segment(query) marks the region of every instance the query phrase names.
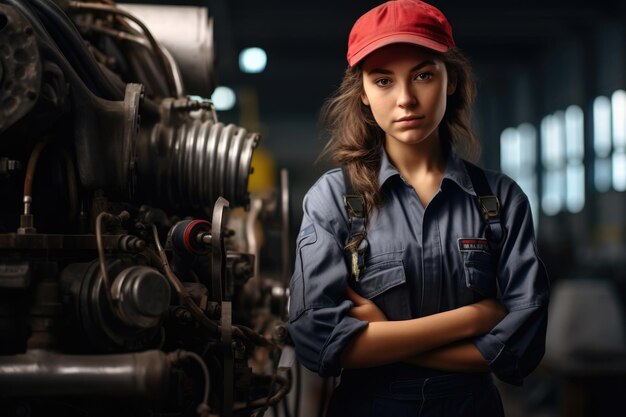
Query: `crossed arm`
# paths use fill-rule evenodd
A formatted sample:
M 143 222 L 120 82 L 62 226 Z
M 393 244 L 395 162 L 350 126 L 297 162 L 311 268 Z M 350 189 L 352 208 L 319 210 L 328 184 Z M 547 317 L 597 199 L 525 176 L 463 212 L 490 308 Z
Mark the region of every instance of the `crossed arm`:
M 503 306 L 494 300 L 489 299 L 448 311 L 416 319 L 399 321 L 388 321 L 383 312 L 371 301 L 358 295 L 355 291 L 348 287 L 348 297 L 355 305 L 350 311 L 350 315 L 360 320 L 369 321 L 368 327 L 355 336 L 342 354 L 342 365 L 346 368 L 355 368 L 377 366 L 400 361 L 404 361 L 417 365 L 446 371 L 469 372 L 488 371 L 487 363 L 473 344 L 466 339 L 489 332 L 507 313 Z

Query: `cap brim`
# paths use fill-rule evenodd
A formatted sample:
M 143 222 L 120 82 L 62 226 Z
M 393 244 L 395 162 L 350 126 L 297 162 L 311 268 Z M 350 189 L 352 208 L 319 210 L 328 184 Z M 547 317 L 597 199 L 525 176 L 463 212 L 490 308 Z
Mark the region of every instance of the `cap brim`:
M 351 68 L 372 52 L 384 46 L 396 43 L 408 43 L 424 47 L 439 52 L 445 52 L 449 50 L 449 46 L 425 37 L 413 34 L 396 34 L 381 38 L 380 38 L 368 44 L 352 56 L 348 58 L 348 63 Z

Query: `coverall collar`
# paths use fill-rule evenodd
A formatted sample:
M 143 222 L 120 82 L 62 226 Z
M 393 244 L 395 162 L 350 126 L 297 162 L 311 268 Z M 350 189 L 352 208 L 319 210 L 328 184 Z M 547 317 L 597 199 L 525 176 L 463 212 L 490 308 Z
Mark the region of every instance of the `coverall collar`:
M 451 181 L 457 184 L 462 190 L 471 195 L 476 196 L 476 194 L 464 164 L 461 159 L 451 147 L 447 146 L 445 150 L 447 157 L 446 167 L 442 181 L 442 185 L 447 180 Z M 381 165 L 378 178 L 380 188 L 382 188 L 389 179 L 394 176 L 400 176 L 400 174 L 396 167 L 390 161 L 384 146 L 381 149 Z

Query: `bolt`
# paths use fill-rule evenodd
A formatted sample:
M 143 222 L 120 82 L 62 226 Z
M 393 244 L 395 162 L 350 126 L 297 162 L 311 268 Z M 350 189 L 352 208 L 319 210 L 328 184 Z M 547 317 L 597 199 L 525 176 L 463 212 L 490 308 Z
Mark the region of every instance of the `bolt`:
M 211 245 L 212 240 L 212 236 L 210 233 L 206 233 L 204 232 L 200 234 L 197 237 L 198 242 L 207 245 Z
M 119 249 L 124 251 L 131 252 L 141 251 L 141 250 L 145 249 L 146 245 L 145 241 L 135 236 L 129 235 L 124 235 L 119 241 Z
M 135 239 L 133 242 L 133 248 L 136 250 L 140 251 L 144 249 L 145 249 L 146 245 L 145 241 L 140 239 Z
M 186 309 L 181 307 L 181 308 L 176 309 L 174 314 L 176 318 L 177 319 L 183 321 L 189 322 L 192 320 L 192 316 L 190 312 Z

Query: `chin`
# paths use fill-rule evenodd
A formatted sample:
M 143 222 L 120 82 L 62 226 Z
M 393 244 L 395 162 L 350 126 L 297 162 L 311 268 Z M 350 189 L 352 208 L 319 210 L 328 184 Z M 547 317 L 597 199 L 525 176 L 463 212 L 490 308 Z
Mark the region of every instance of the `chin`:
M 430 139 L 432 135 L 420 134 L 414 134 L 417 132 L 411 132 L 411 134 L 403 134 L 393 135 L 392 138 L 396 141 L 409 146 L 418 145 L 422 144 Z

